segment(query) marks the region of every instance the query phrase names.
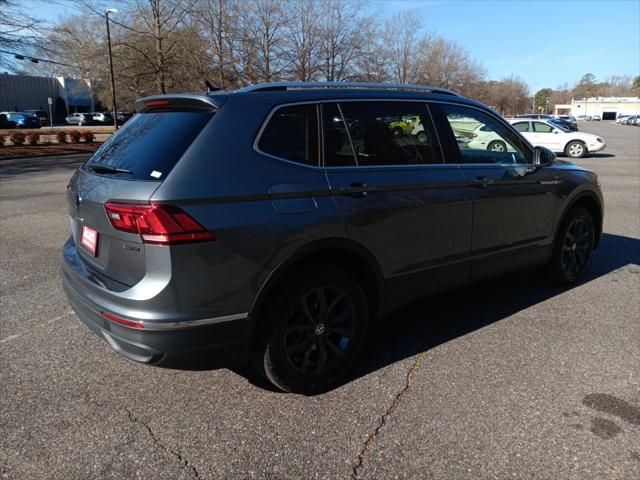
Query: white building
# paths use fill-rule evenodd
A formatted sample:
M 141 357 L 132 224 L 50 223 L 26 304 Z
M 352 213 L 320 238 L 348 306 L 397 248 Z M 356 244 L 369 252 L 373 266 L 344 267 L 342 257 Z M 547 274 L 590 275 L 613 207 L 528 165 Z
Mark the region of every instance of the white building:
M 571 115 L 575 116 L 582 115 L 586 115 L 591 116 L 596 115 L 600 115 L 603 120 L 614 120 L 621 115 L 640 115 L 640 97 L 591 97 L 577 100 L 572 98 L 571 104 L 557 104 L 554 109 L 554 114 L 559 115 Z

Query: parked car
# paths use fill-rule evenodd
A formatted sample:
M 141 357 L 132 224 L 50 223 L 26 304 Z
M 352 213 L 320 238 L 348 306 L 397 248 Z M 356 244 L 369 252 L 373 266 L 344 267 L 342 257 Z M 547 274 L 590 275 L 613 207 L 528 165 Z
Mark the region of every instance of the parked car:
M 577 122 L 572 122 L 568 120 L 561 119 L 553 117 L 554 118 L 547 119 L 548 122 L 558 126 L 562 127 L 567 130 L 572 131 L 577 131 L 579 130 Z
M 12 129 L 16 128 L 16 122 L 8 119 L 8 114 L 3 112 L 4 113 L 0 113 L 0 129 Z
M 51 122 L 49 122 L 49 117 L 46 111 L 42 110 L 26 110 L 23 112 L 36 116 L 40 121 L 41 125 L 47 125 Z
M 597 135 L 584 132 L 573 132 L 565 129 L 553 123 L 542 120 L 515 120 L 510 123 L 534 146 L 542 146 L 554 152 L 563 153 L 573 158 L 582 158 L 585 154 L 596 152 L 604 149 L 606 145 L 603 138 Z
M 578 115 L 576 118 L 577 121 L 591 121 L 592 117 L 588 115 Z
M 30 128 L 37 129 L 41 128 L 41 124 L 38 118 L 34 115 L 28 113 L 22 112 L 0 112 L 6 115 L 7 121 L 14 125 L 13 129 L 14 128 Z
M 132 116 L 132 114 L 127 112 L 118 112 L 117 115 L 117 121 L 118 125 L 122 125 L 128 121 Z
M 94 123 L 93 116 L 91 113 L 73 113 L 65 118 L 66 123 L 72 125 L 76 125 L 81 126 L 86 125 L 90 125 Z
M 389 126 L 394 134 L 399 135 L 407 134 L 411 134 L 415 127 L 416 123 L 420 120 L 419 116 L 415 115 L 407 115 L 401 118 L 391 118 L 388 122 L 386 118 L 385 121 Z
M 562 120 L 565 120 L 571 122 L 576 122 L 576 118 L 574 116 L 570 115 L 554 115 L 554 119 L 555 118 Z
M 113 117 L 111 113 L 107 112 L 92 112 L 91 115 L 94 123 L 108 125 L 112 125 L 113 123 Z
M 137 114 L 74 173 L 67 187 L 71 234 L 63 248 L 63 289 L 80 319 L 119 353 L 138 362 L 169 365 L 185 355 L 228 366 L 248 362 L 280 389 L 305 393 L 324 391 L 344 377 L 362 353 L 370 323 L 403 305 L 432 294 L 528 266 L 545 265 L 552 279 L 569 285 L 579 280 L 601 238 L 603 201 L 596 174 L 566 161 L 555 161 L 555 155 L 544 147 L 534 147 L 492 109 L 444 89 L 410 85 L 282 82 L 198 95 L 161 95 L 136 101 Z M 412 135 L 395 136 L 383 117 L 418 115 L 428 141 L 419 144 Z M 482 124 L 507 146 L 502 152 L 455 140 L 476 130 Z
M 597 115 L 593 115 L 591 118 L 592 121 L 600 121 L 602 120 L 601 116 L 596 114 Z
M 629 115 L 619 115 L 616 119 L 616 124 L 623 124 L 625 121 L 627 119 L 631 116 Z
M 521 115 L 517 115 L 513 118 L 523 118 L 540 119 L 544 119 L 546 120 L 556 118 L 552 115 L 546 114 L 519 114 Z

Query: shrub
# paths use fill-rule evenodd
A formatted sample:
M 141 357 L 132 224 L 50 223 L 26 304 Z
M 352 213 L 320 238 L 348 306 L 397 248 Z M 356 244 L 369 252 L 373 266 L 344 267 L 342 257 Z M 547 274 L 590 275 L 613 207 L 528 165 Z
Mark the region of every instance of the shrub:
M 79 143 L 81 138 L 82 134 L 80 131 L 74 130 L 70 132 L 69 133 L 69 143 Z
M 91 143 L 94 141 L 95 137 L 95 136 L 94 132 L 89 131 L 86 131 L 82 132 L 82 137 L 86 143 Z
M 27 136 L 22 132 L 17 131 L 19 132 L 16 132 L 12 133 L 10 137 L 13 144 L 16 145 L 20 145 L 25 144 Z
M 66 131 L 57 131 L 55 135 L 58 143 L 65 143 L 66 139 L 67 133 Z
M 36 145 L 39 141 L 40 137 L 39 133 L 35 132 L 29 132 L 27 135 L 28 140 L 29 138 L 29 144 L 32 145 Z

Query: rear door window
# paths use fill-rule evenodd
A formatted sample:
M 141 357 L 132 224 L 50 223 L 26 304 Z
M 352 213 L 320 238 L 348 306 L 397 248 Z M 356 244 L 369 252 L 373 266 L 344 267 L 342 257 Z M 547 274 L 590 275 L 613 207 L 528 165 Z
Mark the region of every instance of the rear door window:
M 315 104 L 285 106 L 278 109 L 271 117 L 260 137 L 257 148 L 262 152 L 279 158 L 298 163 L 313 166 L 318 166 L 318 127 L 317 108 Z
M 443 163 L 439 144 L 425 103 L 419 102 L 354 101 L 339 103 L 350 136 L 358 166 L 382 166 L 436 164 Z
M 529 130 L 529 122 L 517 122 L 519 123 L 514 123 L 513 125 L 516 130 L 520 132 L 528 132 Z
M 549 125 L 544 123 L 538 122 L 533 122 L 534 130 L 535 132 L 542 133 L 551 133 L 553 129 L 554 128 Z
M 105 144 L 101 146 L 87 163 L 84 168 L 97 164 L 124 170 L 129 172 L 113 172 L 101 171 L 100 175 L 115 176 L 126 179 L 159 181 L 165 178 L 212 117 L 213 112 L 197 112 L 175 111 L 173 112 L 139 113 L 133 117 L 110 138 Z

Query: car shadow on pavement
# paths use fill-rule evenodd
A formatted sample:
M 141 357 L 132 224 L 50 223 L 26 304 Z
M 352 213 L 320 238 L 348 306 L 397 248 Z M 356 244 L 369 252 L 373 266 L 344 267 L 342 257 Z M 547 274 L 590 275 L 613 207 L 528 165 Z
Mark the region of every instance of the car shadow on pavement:
M 363 376 L 367 375 L 389 365 L 428 350 L 504 319 L 520 311 L 622 268 L 640 274 L 640 239 L 605 233 L 598 249 L 594 255 L 588 271 L 579 283 L 568 287 L 549 284 L 542 269 L 531 269 L 500 277 L 417 302 L 383 318 L 371 328 L 368 341 L 362 358 L 354 372 L 341 383 L 333 386 L 332 390 Z M 275 390 L 248 366 L 233 370 L 255 385 L 268 390 Z
M 592 153 L 588 154 L 589 159 L 590 158 L 610 158 L 615 157 L 615 155 L 608 153 Z

